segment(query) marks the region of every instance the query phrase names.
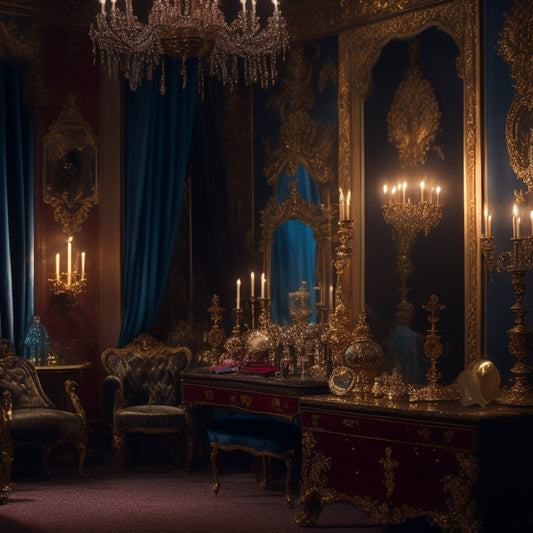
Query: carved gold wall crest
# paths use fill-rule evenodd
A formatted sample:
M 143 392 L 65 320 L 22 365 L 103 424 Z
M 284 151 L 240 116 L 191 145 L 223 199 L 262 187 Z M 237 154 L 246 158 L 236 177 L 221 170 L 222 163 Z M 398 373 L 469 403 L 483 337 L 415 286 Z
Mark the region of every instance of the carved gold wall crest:
M 423 77 L 422 71 L 417 63 L 418 55 L 418 40 L 409 47 L 409 66 L 395 93 L 387 119 L 388 131 L 388 140 L 395 145 L 399 153 L 399 160 L 402 168 L 420 166 L 425 163 L 428 151 L 433 147 L 442 158 L 442 152 L 434 145 L 437 132 L 439 128 L 441 114 L 436 96 L 430 82 Z

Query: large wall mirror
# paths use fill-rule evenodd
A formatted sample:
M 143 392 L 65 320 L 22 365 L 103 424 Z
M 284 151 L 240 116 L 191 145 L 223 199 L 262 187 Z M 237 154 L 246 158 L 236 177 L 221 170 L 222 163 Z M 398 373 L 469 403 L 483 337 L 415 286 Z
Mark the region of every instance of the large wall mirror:
M 356 318 L 364 305 L 374 329 L 385 345 L 390 344 L 396 322 L 410 323 L 413 338 L 418 338 L 419 355 L 423 359 L 420 341 L 429 327 L 422 307 L 434 292 L 445 307 L 441 315 L 442 339 L 445 350 L 443 377 L 450 382 L 469 361 L 481 354 L 481 272 L 478 239 L 482 195 L 481 180 L 479 18 L 477 3 L 470 0 L 455 0 L 426 8 L 413 1 L 414 8 L 342 33 L 339 37 L 339 186 L 353 190 L 353 197 L 361 200 L 355 206 L 353 300 L 349 302 Z M 441 187 L 442 216 L 425 237 L 423 231 L 417 235 L 405 261 L 411 262 L 403 292 L 399 290 L 398 249 L 392 237 L 392 226 L 384 220 L 382 205 L 391 200 L 392 187 L 407 181 L 408 189 L 404 199 L 397 190 L 398 202 L 418 202 L 422 193 L 422 180 L 426 185 L 426 199 L 436 203 L 436 185 Z M 404 81 L 415 74 L 426 80 L 433 91 L 434 103 L 421 100 L 424 111 L 436 105 L 425 127 L 410 131 L 404 115 L 402 125 L 393 111 Z M 419 141 L 433 128 L 433 136 L 425 146 L 422 156 L 410 154 L 416 164 L 406 163 L 406 148 L 397 139 Z M 416 383 L 421 377 L 412 375 L 406 381 Z M 390 127 L 404 130 L 396 137 Z

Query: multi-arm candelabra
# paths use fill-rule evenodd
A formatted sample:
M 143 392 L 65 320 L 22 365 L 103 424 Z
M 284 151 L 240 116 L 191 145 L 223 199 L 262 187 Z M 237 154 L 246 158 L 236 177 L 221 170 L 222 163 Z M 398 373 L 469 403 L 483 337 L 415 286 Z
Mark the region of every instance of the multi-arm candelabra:
M 529 354 L 527 347 L 528 338 L 531 332 L 525 323 L 525 316 L 530 309 L 524 302 L 524 296 L 527 286 L 526 273 L 533 269 L 533 235 L 520 236 L 519 232 L 515 231 L 511 241 L 511 250 L 502 252 L 496 258 L 494 236 L 489 233 L 481 236 L 481 250 L 487 266 L 491 271 L 495 265 L 498 272 L 509 272 L 512 277 L 511 281 L 515 296 L 515 303 L 510 307 L 515 316 L 514 325 L 507 332 L 509 339 L 509 352 L 517 359 L 510 371 L 514 376 L 513 382 L 508 386 L 503 388 L 496 402 L 509 405 L 528 406 L 533 405 L 533 386 L 530 381 L 533 368 L 526 361 Z
M 415 203 L 408 201 L 397 202 L 392 200 L 382 205 L 383 218 L 392 228 L 393 239 L 396 243 L 397 253 L 397 270 L 399 281 L 400 302 L 407 300 L 408 287 L 407 281 L 412 272 L 413 268 L 410 255 L 416 236 L 423 231 L 425 236 L 440 223 L 442 215 L 442 204 L 421 200 Z

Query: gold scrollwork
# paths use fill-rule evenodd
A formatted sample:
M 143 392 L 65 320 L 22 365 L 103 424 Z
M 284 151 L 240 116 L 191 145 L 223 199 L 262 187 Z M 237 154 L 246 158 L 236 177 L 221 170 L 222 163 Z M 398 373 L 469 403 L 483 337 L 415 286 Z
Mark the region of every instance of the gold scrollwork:
M 511 167 L 519 179 L 523 180 L 529 192 L 533 191 L 533 70 L 531 66 L 531 58 L 533 54 L 533 4 L 528 0 L 516 0 L 514 4 L 509 11 L 505 13 L 503 26 L 498 44 L 498 51 L 504 60 L 511 68 L 511 75 L 515 81 L 516 96 L 513 101 L 509 110 L 506 122 L 506 137 Z M 523 196 L 518 196 L 518 200 L 524 200 Z
M 428 151 L 432 148 L 443 158 L 442 151 L 434 144 L 437 132 L 439 128 L 441 114 L 436 96 L 429 80 L 425 79 L 421 69 L 417 63 L 418 55 L 418 40 L 409 47 L 409 65 L 395 93 L 387 118 L 389 142 L 393 143 L 398 150 L 400 164 L 402 168 L 414 167 L 425 163 Z
M 379 463 L 383 465 L 384 477 L 383 482 L 386 488 L 386 493 L 388 499 L 392 496 L 396 482 L 395 469 L 399 466 L 399 462 L 392 458 L 392 450 L 390 446 L 387 446 L 385 450 L 385 458 L 380 458 Z
M 86 220 L 89 209 L 99 201 L 96 156 L 97 158 L 97 142 L 89 124 L 85 121 L 76 102 L 75 95 L 69 95 L 62 111 L 57 119 L 53 122 L 43 140 L 43 201 L 53 207 L 56 221 L 62 224 L 64 234 L 71 236 L 81 229 L 81 224 Z

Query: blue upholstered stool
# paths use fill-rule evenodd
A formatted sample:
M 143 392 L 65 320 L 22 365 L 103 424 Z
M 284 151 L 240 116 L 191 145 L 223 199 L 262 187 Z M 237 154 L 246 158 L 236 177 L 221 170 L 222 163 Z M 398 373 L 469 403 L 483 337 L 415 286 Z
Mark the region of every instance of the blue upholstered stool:
M 211 447 L 211 464 L 214 481 L 213 489 L 216 495 L 220 486 L 216 458 L 219 450 L 229 451 L 238 450 L 244 451 L 263 458 L 264 465 L 269 458 L 273 457 L 284 461 L 287 471 L 285 489 L 287 503 L 291 505 L 290 485 L 294 456 L 301 446 L 301 438 L 299 426 L 281 418 L 266 415 L 234 414 L 215 419 L 207 425 L 207 431 Z M 265 472 L 261 486 L 265 488 L 270 484 Z

